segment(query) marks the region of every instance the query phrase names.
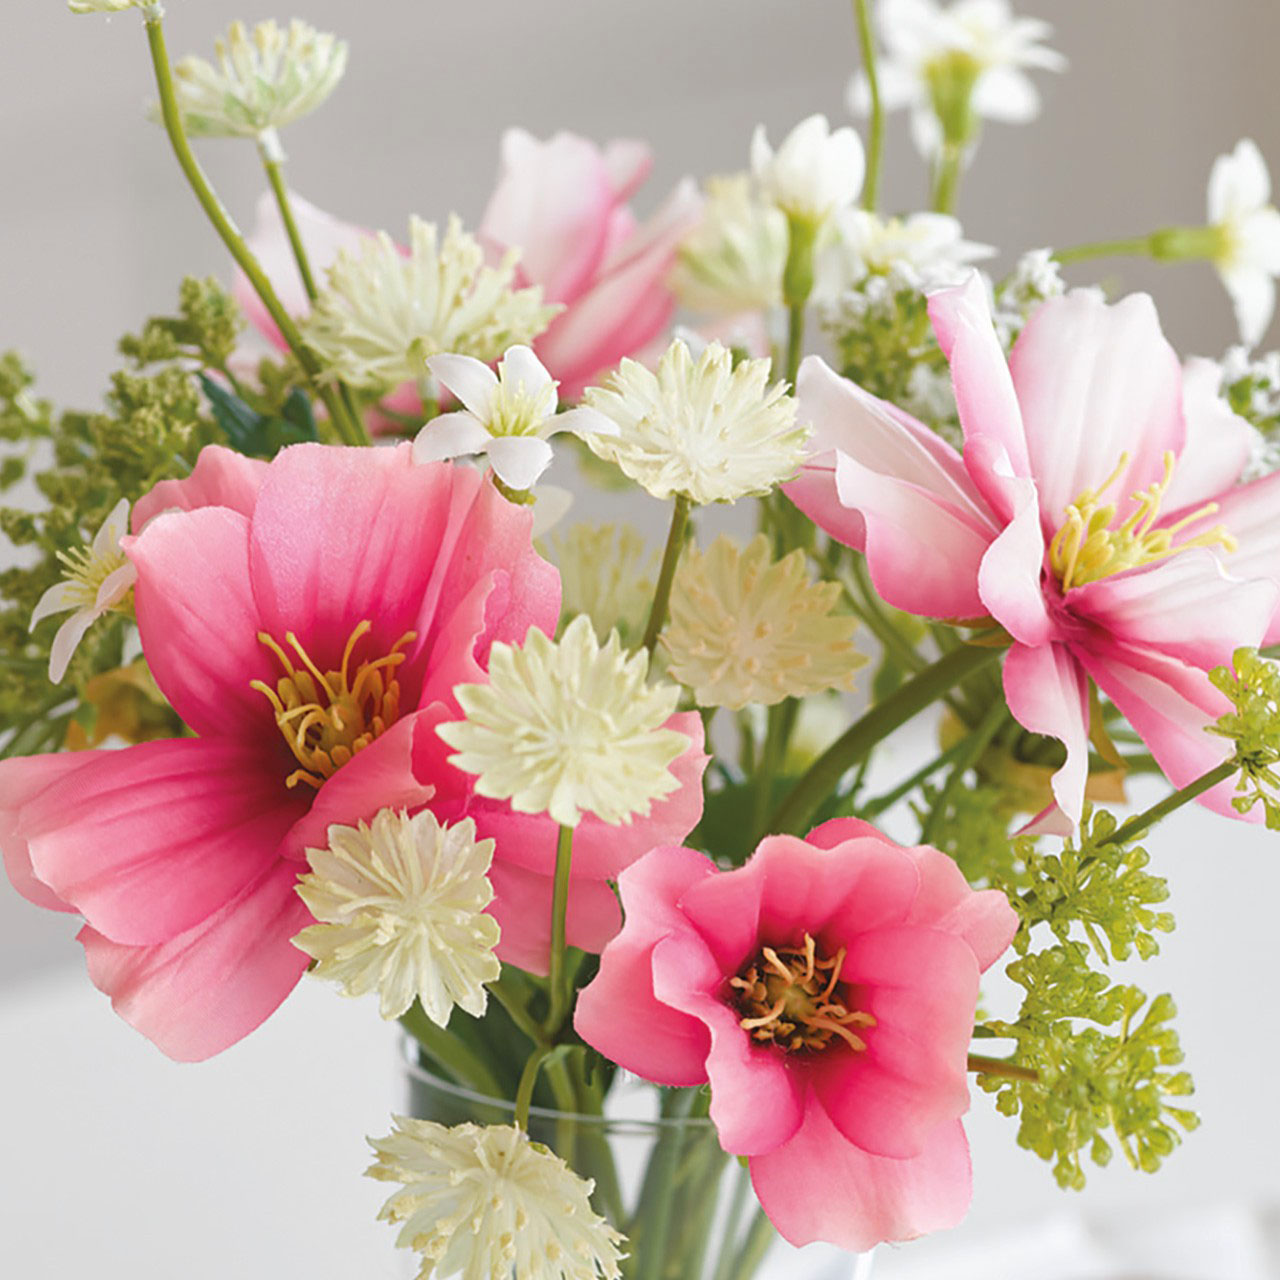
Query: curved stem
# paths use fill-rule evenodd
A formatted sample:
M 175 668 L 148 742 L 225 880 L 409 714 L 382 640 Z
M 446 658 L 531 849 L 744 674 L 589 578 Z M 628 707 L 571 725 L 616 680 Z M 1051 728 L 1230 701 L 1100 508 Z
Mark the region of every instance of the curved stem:
M 516 1093 L 514 1123 L 527 1133 L 529 1116 L 536 1079 L 542 1064 L 551 1051 L 547 1046 L 539 1046 L 531 1053 L 524 1066 Z
M 504 1098 L 505 1092 L 485 1062 L 459 1038 L 439 1027 L 428 1018 L 419 1003 L 415 1002 L 399 1020 L 427 1054 L 439 1065 L 447 1070 L 460 1084 L 496 1098 Z
M 283 178 L 281 161 L 271 158 L 264 149 L 261 153 L 264 169 L 273 193 L 299 272 L 308 299 L 313 303 L 319 294 L 304 243 L 296 222 Z
M 1121 844 L 1141 836 L 1159 821 L 1187 803 L 1234 775 L 1240 767 L 1234 758 L 1215 767 L 1146 810 L 1130 818 L 1115 831 L 1107 843 Z
M 861 206 L 868 211 L 875 212 L 878 204 L 879 184 L 883 150 L 885 116 L 880 92 L 875 45 L 868 0 L 854 0 L 854 5 L 864 70 L 867 77 L 871 107 L 868 132 L 867 164 Z
M 674 576 L 683 546 L 689 518 L 690 500 L 685 494 L 676 494 L 673 514 L 653 601 L 643 639 L 644 648 L 652 654 L 666 619 Z
M 1151 235 L 1143 236 L 1088 243 L 1062 249 L 1054 250 L 1052 257 L 1063 265 L 1104 257 L 1131 256 L 1153 256 L 1153 241 Z
M 569 891 L 573 833 L 573 827 L 560 826 L 557 844 L 552 911 L 550 961 L 549 966 L 550 1010 L 544 1029 L 553 1039 L 564 1023 L 571 1001 L 571 994 L 565 974 L 567 902 Z
M 325 405 L 335 428 L 345 443 L 363 443 L 360 429 L 349 418 L 345 408 L 335 390 L 319 381 L 321 370 L 316 358 L 306 347 L 296 323 L 281 303 L 270 282 L 209 183 L 192 151 L 181 119 L 165 42 L 161 16 L 147 18 L 145 25 L 158 90 L 162 120 L 176 158 L 197 199 L 223 243 L 246 276 Z
M 877 743 L 939 698 L 962 680 L 998 659 L 1002 651 L 994 647 L 961 645 L 902 685 L 893 695 L 873 707 L 819 757 L 784 799 L 762 834 L 775 833 L 798 834 L 821 803 L 833 792 L 846 771 L 861 760 Z
M 936 836 L 937 829 L 945 814 L 948 802 L 959 786 L 964 775 L 977 761 L 1010 714 L 1002 698 L 992 703 L 979 725 L 963 741 L 963 750 L 957 758 L 923 825 L 920 840 L 921 844 L 931 844 Z

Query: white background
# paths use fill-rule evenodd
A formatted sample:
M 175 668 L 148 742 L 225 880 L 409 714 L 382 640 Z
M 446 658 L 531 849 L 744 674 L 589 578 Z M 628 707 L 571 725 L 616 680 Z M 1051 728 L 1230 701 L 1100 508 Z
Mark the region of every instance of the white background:
M 36 911 L 0 883 L 0 1277 L 48 1277 L 377 1277 L 395 1275 L 386 1229 L 371 1222 L 380 1189 L 361 1180 L 364 1134 L 383 1131 L 395 1099 L 392 1038 L 371 1009 L 307 987 L 250 1040 L 204 1067 L 174 1067 L 114 1017 L 88 984 L 65 921 Z M 493 182 L 499 133 L 508 125 L 650 139 L 658 159 L 640 205 L 651 208 L 680 176 L 741 168 L 751 127 L 763 120 L 775 138 L 815 108 L 841 121 L 844 84 L 855 62 L 851 10 L 845 0 L 471 0 L 298 0 L 294 13 L 351 39 L 349 77 L 324 110 L 286 135 L 294 187 L 349 220 L 400 231 L 411 212 L 476 221 Z M 5 0 L 0 55 L 0 346 L 21 345 L 39 364 L 43 392 L 66 404 L 92 405 L 111 366 L 114 337 L 170 303 L 183 273 L 227 272 L 219 246 L 194 207 L 158 131 L 141 118 L 150 97 L 145 42 L 136 15 L 71 18 L 57 0 Z M 1280 43 L 1280 6 L 1260 0 L 1039 0 L 1020 9 L 1052 19 L 1073 69 L 1064 77 L 1039 75 L 1046 115 L 1034 128 L 991 127 L 960 205 L 969 236 L 1010 250 L 1129 234 L 1201 217 L 1211 159 L 1250 133 L 1280 167 L 1273 58 Z M 971 1120 L 978 1186 L 970 1222 L 955 1235 L 905 1250 L 881 1270 L 1056 1213 L 1183 1215 L 1215 1202 L 1261 1207 L 1280 1201 L 1272 1079 L 1280 1047 L 1275 1021 L 1277 837 L 1191 812 L 1152 841 L 1158 870 L 1170 877 L 1180 929 L 1136 980 L 1176 994 L 1205 1124 L 1155 1180 L 1118 1167 L 1094 1175 L 1084 1196 L 1066 1197 L 981 1096 Z M 1218 354 L 1234 337 L 1229 306 L 1211 270 L 1115 264 L 1117 284 L 1154 290 L 1168 334 L 1186 352 Z M 229 19 L 268 17 L 224 0 L 171 0 L 170 49 L 205 53 Z M 213 142 L 201 154 L 234 214 L 248 222 L 261 183 L 251 146 Z M 889 207 L 917 207 L 925 182 L 899 122 L 892 133 L 886 185 Z M 899 747 L 904 772 L 923 740 Z M 638 519 L 653 522 L 657 504 L 638 502 Z M 1225 1280 L 1227 1265 L 1186 1275 Z

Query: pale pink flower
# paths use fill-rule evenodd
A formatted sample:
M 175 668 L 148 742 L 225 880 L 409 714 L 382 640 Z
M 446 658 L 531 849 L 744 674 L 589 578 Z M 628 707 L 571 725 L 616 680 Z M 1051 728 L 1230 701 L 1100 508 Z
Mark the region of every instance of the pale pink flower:
M 974 274 L 965 285 L 932 294 L 929 309 L 950 368 L 965 439 L 963 457 L 910 416 L 839 377 L 817 358 L 807 360 L 798 379 L 802 418 L 814 423 L 813 456 L 787 491 L 792 500 L 834 538 L 865 552 L 876 588 L 888 602 L 911 613 L 950 619 L 994 618 L 1013 639 L 1003 667 L 1008 707 L 1023 727 L 1063 742 L 1067 760 L 1052 782 L 1057 807 L 1040 816 L 1040 829 L 1065 833 L 1079 820 L 1088 765 L 1089 680 L 1117 704 L 1176 787 L 1186 784 L 1224 760 L 1231 746 L 1203 729 L 1228 708 L 1205 672 L 1230 660 L 1235 647 L 1280 641 L 1280 474 L 1238 484 L 1250 456 L 1250 428 L 1217 397 L 1219 370 L 1207 361 L 1191 361 L 1184 370 L 1161 332 L 1151 298 L 1138 294 L 1109 307 L 1095 291 L 1077 291 L 1046 302 L 1031 318 L 1007 362 L 997 339 L 984 286 Z M 1201 797 L 1211 808 L 1234 817 L 1229 781 Z
M 136 505 L 126 552 L 136 568 L 135 605 L 143 652 L 157 684 L 195 736 L 112 750 L 17 758 L 0 763 L 0 844 L 11 880 L 38 905 L 81 913 L 89 974 L 125 1018 L 174 1058 L 194 1061 L 217 1053 L 255 1028 L 291 990 L 309 961 L 290 939 L 312 919 L 295 891 L 308 846 L 325 847 L 329 825 L 367 821 L 386 806 L 416 811 L 429 801 L 464 808 L 463 777 L 448 765 L 434 726 L 458 714 L 451 692 L 458 682 L 483 680 L 490 643 L 522 640 L 531 626 L 553 629 L 559 614 L 559 576 L 530 546 L 531 511 L 508 503 L 474 468 L 414 464 L 408 443 L 390 451 L 295 445 L 265 464 L 209 447 L 187 481 L 165 483 Z
M 478 237 L 495 252 L 520 249 L 517 285 L 541 284 L 545 302 L 565 304 L 565 309 L 533 344 L 541 361 L 560 383 L 562 399 L 574 400 L 596 375 L 616 365 L 625 356 L 635 356 L 667 329 L 676 301 L 667 284 L 679 243 L 700 217 L 701 199 L 690 180 L 682 181 L 652 218 L 640 225 L 626 203 L 648 175 L 653 160 L 648 147 L 638 141 L 616 140 L 601 148 L 588 140 L 564 131 L 543 142 L 521 129 L 510 129 L 502 137 L 500 178 L 482 219 Z
M 1017 918 L 1001 891 L 973 892 L 951 859 L 931 847 L 901 848 L 861 821 L 844 819 L 825 823 L 805 839 L 769 836 L 742 868 L 722 873 L 702 854 L 680 847 L 657 848 L 618 877 L 627 923 L 602 954 L 599 973 L 580 995 L 574 1025 L 585 1040 L 618 1064 L 664 1086 L 711 1086 L 710 1114 L 726 1152 L 748 1157 L 753 1186 L 767 1215 L 781 1234 L 797 1246 L 819 1240 L 857 1251 L 957 1224 L 968 1207 L 972 1188 L 968 1148 L 960 1118 L 969 1106 L 966 1067 L 981 974 L 1007 949 Z

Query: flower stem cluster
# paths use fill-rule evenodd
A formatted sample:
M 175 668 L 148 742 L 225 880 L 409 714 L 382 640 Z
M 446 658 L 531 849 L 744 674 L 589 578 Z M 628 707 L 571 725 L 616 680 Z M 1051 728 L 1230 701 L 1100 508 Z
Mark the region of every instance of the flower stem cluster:
M 1280 722 L 1280 666 L 1260 656 L 1254 649 L 1239 649 L 1234 653 L 1232 667 L 1222 666 L 1210 673 L 1210 678 L 1216 688 L 1230 699 L 1235 709 L 1222 716 L 1208 731 L 1232 741 L 1235 745 L 1234 764 L 1238 770 L 1237 795 L 1231 802 L 1241 814 L 1248 813 L 1258 804 L 1262 804 L 1268 829 L 1280 830 Z

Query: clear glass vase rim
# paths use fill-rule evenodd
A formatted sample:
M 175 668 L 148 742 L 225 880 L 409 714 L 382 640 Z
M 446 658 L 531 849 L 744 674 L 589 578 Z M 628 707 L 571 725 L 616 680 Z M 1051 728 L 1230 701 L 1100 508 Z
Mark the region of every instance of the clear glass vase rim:
M 672 1117 L 634 1118 L 571 1112 L 532 1106 L 529 1117 L 551 1121 L 571 1121 L 577 1124 L 596 1126 L 618 1135 L 640 1136 L 671 1128 L 702 1129 L 714 1132 L 713 1122 L 707 1117 Z M 401 1054 L 408 1072 L 426 1086 L 461 1100 L 514 1114 L 514 1100 L 503 1099 L 479 1092 L 445 1079 L 422 1065 L 418 1058 L 418 1043 L 407 1033 L 401 1037 Z M 628 1078 L 643 1083 L 648 1083 L 628 1073 Z

